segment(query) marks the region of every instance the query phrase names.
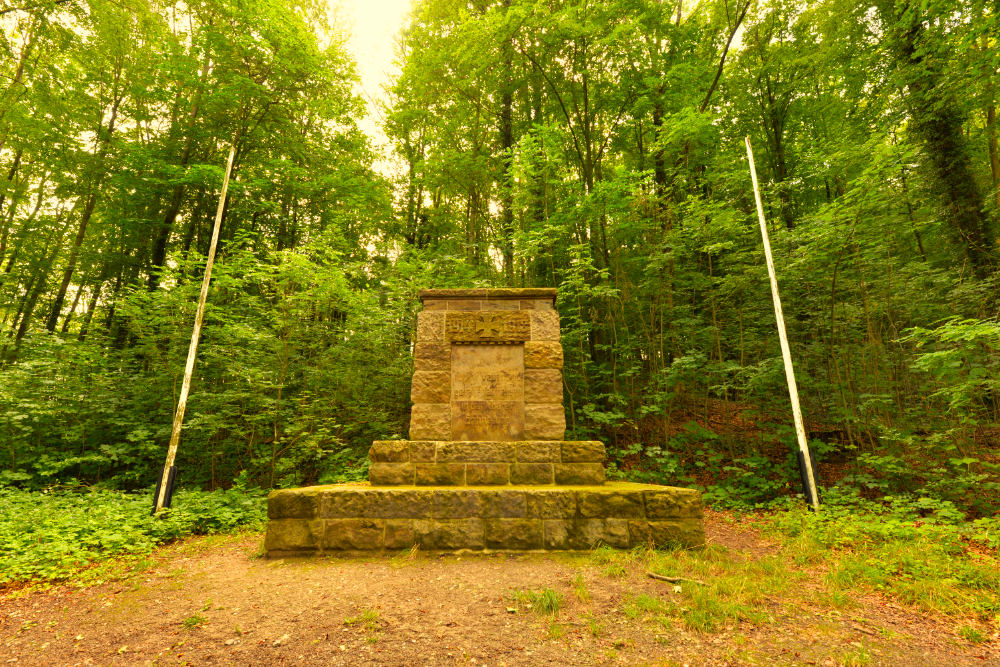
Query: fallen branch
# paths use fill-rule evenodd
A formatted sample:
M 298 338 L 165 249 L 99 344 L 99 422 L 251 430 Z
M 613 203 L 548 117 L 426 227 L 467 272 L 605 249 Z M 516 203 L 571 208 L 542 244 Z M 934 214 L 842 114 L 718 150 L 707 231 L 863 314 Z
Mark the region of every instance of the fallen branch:
M 673 583 L 692 583 L 700 585 L 707 585 L 706 583 L 700 580 L 681 577 L 674 577 L 662 575 L 653 572 L 647 571 L 646 575 L 653 579 Z

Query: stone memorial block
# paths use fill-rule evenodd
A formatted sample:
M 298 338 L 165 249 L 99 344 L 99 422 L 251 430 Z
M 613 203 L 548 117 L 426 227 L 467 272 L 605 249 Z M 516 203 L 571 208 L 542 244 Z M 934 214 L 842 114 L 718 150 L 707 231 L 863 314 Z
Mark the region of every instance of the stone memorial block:
M 563 354 L 554 288 L 421 290 L 422 311 L 417 314 L 409 440 L 375 441 L 370 450 L 369 486 L 335 485 L 273 491 L 268 498 L 268 528 L 264 546 L 269 557 L 410 549 L 415 546 L 427 550 L 585 550 L 603 544 L 618 548 L 670 545 L 695 547 L 704 543 L 700 495 L 691 489 L 605 481 L 605 446 L 599 441 L 564 441 L 566 423 L 563 402 Z

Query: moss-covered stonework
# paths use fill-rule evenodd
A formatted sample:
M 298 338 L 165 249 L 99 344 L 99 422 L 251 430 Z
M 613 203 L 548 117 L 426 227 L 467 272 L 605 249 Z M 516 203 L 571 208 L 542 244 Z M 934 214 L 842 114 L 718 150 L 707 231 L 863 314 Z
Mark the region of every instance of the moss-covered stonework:
M 624 549 L 640 545 L 697 547 L 704 543 L 700 494 L 689 489 L 618 482 L 595 486 L 485 488 L 400 487 L 384 488 L 355 485 L 337 485 L 278 490 L 268 496 L 269 521 L 265 545 L 269 557 L 344 552 L 398 550 L 418 545 L 423 550 L 505 550 L 518 551 L 590 549 L 602 543 Z
M 556 289 L 547 288 L 514 289 L 424 290 L 419 294 L 424 309 L 417 315 L 410 431 L 411 440 L 375 441 L 369 452 L 371 485 L 335 485 L 273 491 L 268 498 L 269 520 L 265 545 L 267 556 L 393 551 L 417 546 L 431 551 L 486 550 L 534 551 L 591 549 L 601 543 L 622 549 L 640 545 L 696 547 L 704 543 L 700 495 L 689 489 L 617 482 L 605 484 L 605 446 L 599 441 L 566 441 L 559 316 L 554 308 Z
M 480 486 L 524 484 L 550 485 L 555 484 L 589 485 L 605 483 L 604 464 L 605 446 L 597 441 L 375 441 L 369 451 L 370 466 L 369 475 L 371 483 L 376 486 L 417 485 L 439 485 Z

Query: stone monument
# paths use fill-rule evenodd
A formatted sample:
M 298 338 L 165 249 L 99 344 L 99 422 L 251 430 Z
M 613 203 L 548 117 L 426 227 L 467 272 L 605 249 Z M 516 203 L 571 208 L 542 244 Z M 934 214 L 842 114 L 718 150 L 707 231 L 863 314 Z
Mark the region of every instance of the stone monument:
M 587 550 L 601 543 L 620 548 L 642 545 L 698 546 L 704 543 L 700 496 L 695 490 L 655 485 L 605 481 L 603 444 L 595 441 L 566 441 L 559 317 L 554 308 L 555 288 L 421 290 L 422 311 L 418 313 L 411 398 L 410 440 L 375 441 L 370 450 L 370 485 L 334 485 L 278 490 L 268 495 L 267 555 L 273 557 L 359 551 L 401 550 L 417 545 L 424 550 Z

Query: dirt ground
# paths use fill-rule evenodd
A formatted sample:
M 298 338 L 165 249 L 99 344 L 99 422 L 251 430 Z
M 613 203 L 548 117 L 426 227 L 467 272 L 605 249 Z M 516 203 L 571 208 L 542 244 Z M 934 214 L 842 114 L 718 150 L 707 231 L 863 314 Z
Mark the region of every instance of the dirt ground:
M 0 597 L 0 665 L 285 665 L 534 665 L 645 664 L 688 665 L 805 664 L 828 665 L 1000 665 L 1000 651 L 996 644 L 973 646 L 956 638 L 952 620 L 906 609 L 878 596 L 865 596 L 849 608 L 836 610 L 791 598 L 769 602 L 773 622 L 757 625 L 746 623 L 711 635 L 686 629 L 680 621 L 665 623 L 624 613 L 626 602 L 641 594 L 668 599 L 674 586 L 648 578 L 638 564 L 619 577 L 609 577 L 587 556 L 548 555 L 398 556 L 393 558 L 268 560 L 259 558 L 261 535 L 220 538 L 194 538 L 157 551 L 153 566 L 131 577 L 90 588 L 61 587 Z M 748 528 L 728 524 L 710 513 L 707 519 L 708 540 L 752 556 L 769 551 L 767 543 Z M 564 604 L 555 617 L 536 614 L 513 599 L 515 591 L 550 588 L 562 594 Z M 590 597 L 584 601 L 574 594 L 582 581 Z

